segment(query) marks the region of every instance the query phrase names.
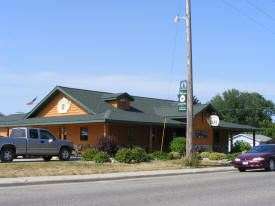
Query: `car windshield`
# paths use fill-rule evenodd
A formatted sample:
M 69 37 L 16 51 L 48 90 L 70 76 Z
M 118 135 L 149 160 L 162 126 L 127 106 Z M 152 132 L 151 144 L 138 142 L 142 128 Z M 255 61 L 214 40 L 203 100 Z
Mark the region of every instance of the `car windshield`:
M 271 145 L 261 145 L 263 146 L 258 146 L 254 147 L 247 152 L 248 153 L 264 153 L 271 152 L 275 152 L 275 146 Z

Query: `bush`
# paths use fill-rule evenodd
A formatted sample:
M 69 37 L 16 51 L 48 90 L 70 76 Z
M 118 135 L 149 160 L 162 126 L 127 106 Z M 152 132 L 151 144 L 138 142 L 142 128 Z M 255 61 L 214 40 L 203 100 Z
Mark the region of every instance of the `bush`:
M 228 158 L 227 157 L 227 155 L 223 153 L 219 153 L 215 152 L 214 153 L 210 153 L 209 158 L 211 160 L 220 160 Z
M 212 153 L 208 152 L 202 152 L 200 155 L 201 158 L 209 158 L 209 155 Z
M 246 150 L 247 151 L 251 149 L 251 145 L 248 143 L 241 140 L 240 141 L 236 141 L 233 146 L 232 151 L 232 153 L 241 152 L 242 152 Z
M 173 152 L 177 152 L 181 154 L 185 154 L 186 148 L 186 138 L 182 137 L 177 137 L 173 139 L 170 144 L 170 150 Z
M 173 159 L 180 159 L 181 158 L 181 154 L 178 152 L 172 152 L 170 153 Z
M 169 154 L 165 152 L 156 151 L 152 153 L 153 158 L 159 160 L 171 160 L 173 158 L 172 154 Z
M 103 151 L 108 153 L 110 155 L 115 155 L 118 149 L 118 146 L 115 141 L 113 137 L 108 135 L 106 136 L 100 135 L 102 136 L 98 136 L 97 139 L 96 147 L 99 151 Z
M 119 162 L 127 163 L 131 163 L 132 159 L 132 154 L 131 149 L 126 148 L 122 148 L 118 150 L 115 156 L 115 159 Z
M 94 149 L 89 149 L 82 153 L 82 156 L 83 160 L 87 161 L 91 161 L 94 160 L 95 155 L 99 153 L 99 150 L 97 149 L 92 148 Z
M 109 157 L 108 153 L 104 152 L 98 152 L 94 157 L 94 161 L 97 163 L 101 163 L 110 162 L 110 155 Z
M 148 160 L 148 158 L 147 154 L 144 149 L 139 147 L 136 147 L 132 149 L 131 151 L 132 161 L 133 159 L 136 163 L 143 162 L 144 162 Z
M 236 157 L 241 154 L 243 153 L 237 152 L 239 153 L 235 153 L 227 154 L 227 158 L 228 160 L 233 162 Z

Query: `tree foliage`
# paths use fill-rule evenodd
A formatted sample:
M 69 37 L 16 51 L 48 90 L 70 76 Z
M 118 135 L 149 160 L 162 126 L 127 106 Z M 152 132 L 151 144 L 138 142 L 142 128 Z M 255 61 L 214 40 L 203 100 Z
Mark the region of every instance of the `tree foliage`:
M 271 122 L 272 118 L 271 117 L 275 107 L 273 102 L 269 100 L 266 100 L 263 96 L 258 93 L 241 92 L 236 89 L 226 90 L 222 95 L 216 95 L 210 102 L 212 105 L 219 113 L 225 121 L 236 123 L 249 125 L 259 127 L 259 122 L 266 121 Z
M 275 123 L 273 123 L 269 121 L 264 120 L 264 121 L 259 122 L 259 127 L 264 129 L 265 130 L 257 133 L 273 138 L 275 138 Z

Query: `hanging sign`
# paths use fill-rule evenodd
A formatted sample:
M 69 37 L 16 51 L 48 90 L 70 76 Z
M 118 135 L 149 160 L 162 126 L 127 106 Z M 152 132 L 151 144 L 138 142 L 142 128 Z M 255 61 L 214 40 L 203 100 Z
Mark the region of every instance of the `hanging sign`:
M 187 110 L 187 82 L 188 81 L 184 80 L 180 82 L 180 87 L 178 97 L 178 111 L 181 112 L 186 112 Z
M 58 113 L 67 113 L 71 105 L 71 101 L 67 100 L 66 98 L 62 98 L 58 103 L 57 105 Z
M 207 121 L 210 126 L 218 126 L 219 124 L 219 117 L 216 115 L 211 115 L 207 120 Z

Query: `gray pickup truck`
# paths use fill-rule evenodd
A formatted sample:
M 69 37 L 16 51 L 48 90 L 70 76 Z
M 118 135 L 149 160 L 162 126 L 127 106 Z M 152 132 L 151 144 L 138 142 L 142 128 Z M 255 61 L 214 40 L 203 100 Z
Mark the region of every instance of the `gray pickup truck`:
M 29 128 L 22 127 L 18 128 L 13 128 L 10 134 L 9 138 L 4 137 L 0 137 L 0 160 L 3 162 L 11 162 L 17 156 L 42 156 L 45 161 L 51 160 L 52 156 L 58 156 L 60 160 L 65 161 L 69 160 L 73 149 L 73 143 L 68 141 L 57 139 L 51 134 L 48 130 L 39 128 Z

